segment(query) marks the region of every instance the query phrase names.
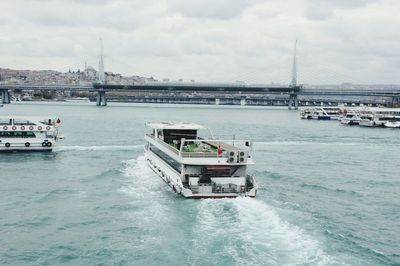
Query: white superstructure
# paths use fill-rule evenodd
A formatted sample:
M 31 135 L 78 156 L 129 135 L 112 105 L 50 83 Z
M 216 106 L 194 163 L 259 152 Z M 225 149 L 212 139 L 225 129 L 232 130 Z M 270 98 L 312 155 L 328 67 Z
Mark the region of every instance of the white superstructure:
M 199 136 L 198 131 L 205 128 L 199 125 L 191 123 L 149 123 L 147 124 L 151 129 L 151 133 L 145 135 L 146 144 L 145 147 L 145 156 L 149 165 L 174 191 L 181 194 L 185 197 L 196 198 L 215 198 L 245 196 L 255 197 L 258 187 L 254 178 L 247 174 L 247 166 L 253 164 L 251 156 L 252 146 L 252 142 L 236 140 L 226 141 L 214 139 L 213 137 L 203 138 Z
M 300 112 L 300 117 L 303 119 L 307 119 L 326 120 L 338 120 L 340 116 L 342 107 L 326 107 L 322 106 L 324 107 L 312 107 L 302 108 Z
M 60 119 L 58 118 L 54 118 L 20 117 L 0 116 L 0 152 L 29 151 L 51 151 L 58 140 L 62 138 L 62 137 L 59 131 Z

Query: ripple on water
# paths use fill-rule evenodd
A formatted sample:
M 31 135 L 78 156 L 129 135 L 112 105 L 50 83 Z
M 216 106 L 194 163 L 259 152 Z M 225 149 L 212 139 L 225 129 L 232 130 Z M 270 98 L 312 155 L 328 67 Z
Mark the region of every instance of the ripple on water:
M 255 264 L 259 265 L 264 264 L 328 264 L 333 261 L 324 251 L 319 242 L 310 236 L 300 228 L 282 220 L 277 213 L 272 207 L 261 201 L 255 199 L 243 198 L 236 199 L 210 200 L 204 200 L 199 203 L 198 208 L 198 213 L 194 230 L 194 248 L 196 254 L 192 256 L 195 264 L 200 264 L 211 263 L 211 261 L 205 261 L 208 254 L 212 253 L 217 257 L 224 258 L 224 263 L 233 263 L 241 265 Z

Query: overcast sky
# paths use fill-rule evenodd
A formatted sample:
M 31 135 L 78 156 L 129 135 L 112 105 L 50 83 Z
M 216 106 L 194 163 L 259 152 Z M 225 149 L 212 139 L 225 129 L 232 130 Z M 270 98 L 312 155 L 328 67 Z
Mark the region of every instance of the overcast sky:
M 252 83 L 290 82 L 294 41 L 298 39 L 298 83 L 320 84 L 350 82 L 400 84 L 400 0 L 295 0 L 291 1 L 277 0 L 71 0 L 0 0 L 0 67 L 19 69 L 51 69 L 65 71 L 84 68 L 85 61 L 98 69 L 99 35 L 104 39 L 105 59 L 105 70 L 130 75 L 154 76 L 159 79 L 165 78 L 204 81 L 218 81 L 223 82 L 240 80 Z

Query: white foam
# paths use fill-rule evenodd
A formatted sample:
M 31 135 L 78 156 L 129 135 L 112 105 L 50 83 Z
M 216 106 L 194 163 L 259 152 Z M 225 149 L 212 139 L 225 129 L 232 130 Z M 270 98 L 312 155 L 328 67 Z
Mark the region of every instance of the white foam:
M 130 195 L 136 198 L 147 198 L 156 197 L 161 193 L 163 185 L 167 186 L 163 182 L 148 166 L 146 162 L 145 157 L 142 155 L 137 158 L 124 161 L 125 167 L 123 171 L 125 176 L 129 177 L 126 185 L 120 189 L 121 191 Z
M 172 197 L 172 193 L 163 194 L 163 192 L 167 186 L 148 166 L 146 162 L 145 157 L 142 155 L 137 158 L 123 161 L 124 167 L 123 173 L 127 178 L 126 183 L 118 190 L 122 193 L 126 194 L 132 199 L 131 204 L 141 206 L 133 212 L 127 213 L 127 216 L 131 218 L 134 224 L 136 224 L 142 228 L 145 228 L 151 230 L 158 230 L 159 224 L 153 222 L 156 220 L 163 223 L 163 225 L 167 225 L 170 218 L 168 214 L 170 213 L 169 209 L 170 207 L 166 199 L 164 199 L 165 196 Z
M 114 150 L 118 151 L 133 150 L 137 150 L 143 148 L 143 145 L 124 145 L 126 146 L 118 145 L 107 145 L 103 146 L 58 146 L 54 148 L 54 151 L 58 152 L 71 151 L 93 151 Z
M 195 229 L 198 232 L 197 237 L 201 239 L 196 243 L 196 250 L 203 250 L 206 255 L 205 248 L 214 244 L 220 238 L 225 239 L 223 248 L 221 254 L 225 253 L 230 255 L 234 259 L 237 264 L 306 264 L 308 263 L 322 265 L 331 263 L 330 257 L 323 250 L 318 242 L 307 234 L 300 228 L 282 220 L 274 209 L 265 203 L 256 199 L 243 198 L 218 200 L 205 200 L 201 202 L 198 208 L 199 212 L 197 217 L 198 223 Z

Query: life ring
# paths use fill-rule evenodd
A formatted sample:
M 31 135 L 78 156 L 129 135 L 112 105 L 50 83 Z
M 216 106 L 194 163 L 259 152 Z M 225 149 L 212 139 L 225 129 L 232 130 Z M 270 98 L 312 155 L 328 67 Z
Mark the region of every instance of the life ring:
M 47 146 L 46 142 L 42 142 L 41 146 L 42 144 L 42 147 L 46 147 Z
M 46 146 L 48 147 L 52 147 L 52 143 L 51 142 L 47 142 Z
M 3 126 L 3 130 L 8 130 L 8 127 L 7 126 Z
M 22 125 L 20 128 L 21 130 L 25 130 L 25 126 Z
M 14 130 L 14 131 L 18 128 L 15 126 L 16 125 L 12 126 L 12 130 Z
M 51 128 L 50 126 L 47 126 L 46 129 L 47 130 L 49 131 Z
M 35 128 L 33 126 L 29 126 L 29 130 L 33 130 Z
M 30 147 L 30 143 L 28 142 L 26 142 L 25 145 L 25 147 L 28 147 L 26 148 Z
M 8 148 L 11 146 L 10 143 L 6 142 L 8 143 L 5 143 L 5 147 Z
M 37 128 L 40 132 L 42 130 L 42 126 L 38 126 L 38 128 Z

